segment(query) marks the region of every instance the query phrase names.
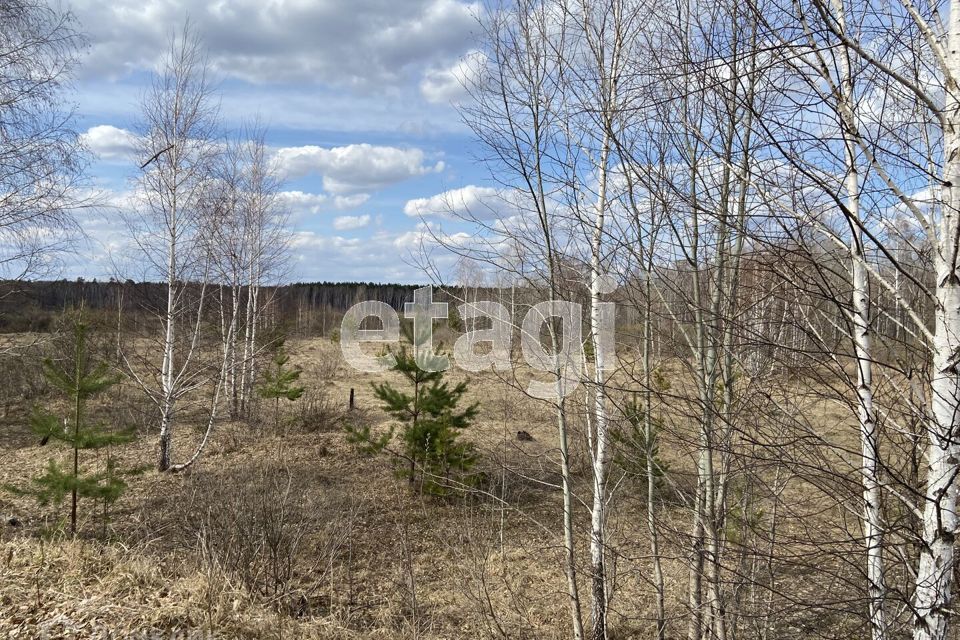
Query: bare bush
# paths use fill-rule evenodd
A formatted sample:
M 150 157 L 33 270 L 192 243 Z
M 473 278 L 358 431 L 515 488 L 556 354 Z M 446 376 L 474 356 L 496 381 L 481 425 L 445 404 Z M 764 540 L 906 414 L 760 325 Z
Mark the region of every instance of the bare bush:
M 318 353 L 312 354 L 311 361 L 311 369 L 316 375 L 318 379 L 325 382 L 335 380 L 339 371 L 341 360 L 341 355 L 339 349 L 321 349 Z
M 221 571 L 239 581 L 251 593 L 278 599 L 289 593 L 298 563 L 308 557 L 307 538 L 313 528 L 303 501 L 304 490 L 296 476 L 288 470 L 274 465 L 259 464 L 241 477 L 206 476 L 195 480 L 193 491 L 194 502 L 186 515 L 188 532 L 194 537 L 201 562 L 207 569 Z
M 150 522 L 149 531 L 175 530 L 174 547 L 188 551 L 209 580 L 230 583 L 278 610 L 296 617 L 330 613 L 336 602 L 343 601 L 337 610 L 348 610 L 352 597 L 352 540 L 356 507 L 351 496 L 334 492 L 321 504 L 313 503 L 308 485 L 318 482 L 302 469 L 295 469 L 273 461 L 259 461 L 247 467 L 216 474 L 198 473 L 189 476 L 181 494 L 176 496 L 168 505 L 177 509 L 154 509 L 165 518 L 175 518 L 180 526 L 168 529 L 160 522 Z
M 39 363 L 48 353 L 43 344 L 36 344 L 24 349 L 20 349 L 4 354 L 0 354 L 0 368 L 4 373 L 3 383 L 0 387 L 0 419 L 7 419 L 14 410 L 24 408 L 46 391 L 47 386 Z
M 309 389 L 297 404 L 297 413 L 295 417 L 295 426 L 299 429 L 306 432 L 329 432 L 338 430 L 344 419 L 344 409 L 333 399 L 328 391 L 323 389 Z

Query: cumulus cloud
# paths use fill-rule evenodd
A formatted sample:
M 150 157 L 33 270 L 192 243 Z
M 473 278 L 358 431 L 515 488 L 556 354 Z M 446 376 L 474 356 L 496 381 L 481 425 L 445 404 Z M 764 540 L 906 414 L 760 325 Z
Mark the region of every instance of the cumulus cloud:
M 365 193 L 359 193 L 347 196 L 336 196 L 334 199 L 334 207 L 338 210 L 346 210 L 356 208 L 364 204 L 370 199 L 370 195 Z
M 286 209 L 296 217 L 300 217 L 308 215 L 313 215 L 323 212 L 328 206 L 329 200 L 329 196 L 325 194 L 310 193 L 297 190 L 279 192 L 277 196 L 280 205 Z
M 421 93 L 427 101 L 437 104 L 457 104 L 467 97 L 467 89 L 478 77 L 487 58 L 481 51 L 471 50 L 452 65 L 445 67 L 428 69 L 424 74 L 419 84 Z
M 404 207 L 404 214 L 413 217 L 462 217 L 467 216 L 486 219 L 507 216 L 516 212 L 516 207 L 502 191 L 494 188 L 469 185 L 464 187 L 446 191 L 429 197 L 409 200 Z
M 436 249 L 445 246 L 464 246 L 474 241 L 473 235 L 462 232 L 447 235 L 438 226 L 419 223 L 414 229 L 405 231 L 376 230 L 364 238 L 350 238 L 334 234 L 330 235 L 304 230 L 294 234 L 292 245 L 297 272 L 301 278 L 317 280 L 330 279 L 345 279 L 357 281 L 422 283 L 425 276 L 411 256 L 419 254 L 422 249 Z M 453 252 L 437 251 L 431 253 L 431 260 L 441 269 L 451 269 L 457 258 Z
M 90 128 L 80 136 L 84 145 L 102 160 L 107 161 L 116 161 L 129 162 L 135 153 L 137 141 L 137 136 L 131 132 L 124 129 L 109 125 L 99 125 Z
M 365 227 L 369 225 L 371 218 L 370 214 L 363 214 L 365 215 L 353 216 L 346 215 L 334 218 L 333 223 L 334 230 L 342 231 L 357 230 Z
M 324 193 L 314 193 L 297 190 L 289 190 L 278 193 L 277 197 L 280 205 L 288 211 L 296 220 L 333 211 L 343 211 L 357 208 L 365 203 L 370 199 L 370 195 L 366 193 L 359 193 L 346 196 L 334 196 Z
M 302 278 L 315 280 L 332 279 L 344 279 L 358 281 L 391 282 L 417 282 L 423 280 L 423 274 L 399 256 L 395 243 L 397 235 L 384 231 L 378 232 L 367 238 L 347 238 L 337 235 L 323 235 L 313 231 L 300 231 L 295 234 L 291 244 L 297 271 Z
M 73 0 L 72 7 L 91 38 L 91 49 L 84 71 L 92 76 L 120 75 L 154 66 L 165 47 L 171 25 L 181 24 L 187 15 L 209 48 L 209 56 L 214 69 L 229 76 L 255 82 L 306 82 L 375 88 L 399 84 L 418 69 L 435 67 L 463 52 L 473 33 L 478 5 L 454 0 L 360 0 L 346 4 L 339 0 L 236 0 L 199 5 L 189 0 Z
M 466 247 L 474 240 L 474 236 L 466 232 L 459 232 L 451 234 L 444 232 L 439 226 L 421 223 L 414 229 L 400 234 L 392 240 L 394 248 L 399 251 L 414 254 L 420 251 L 438 247 L 452 248 L 457 247 Z
M 470 233 L 446 234 L 438 224 L 417 223 L 414 229 L 391 230 L 380 227 L 380 217 L 372 214 L 342 215 L 331 218 L 333 231 L 323 231 L 318 227 L 293 230 L 291 245 L 295 278 L 306 281 L 327 279 L 390 282 L 423 282 L 423 274 L 410 257 L 425 247 L 435 249 L 439 246 L 465 245 L 476 240 Z M 148 279 L 156 277 L 140 257 L 141 253 L 122 224 L 118 224 L 118 211 L 128 211 L 135 206 L 136 194 L 130 191 L 103 191 L 96 194 L 105 206 L 84 212 L 81 225 L 92 241 L 66 267 L 65 276 L 104 277 L 115 275 L 137 279 Z M 284 205 L 305 212 L 329 213 L 335 207 L 335 196 L 291 190 L 278 194 Z M 451 252 L 438 251 L 430 256 L 442 269 L 451 267 L 455 258 Z
M 312 174 L 322 175 L 324 190 L 340 195 L 376 190 L 415 177 L 442 171 L 445 165 L 441 160 L 433 164 L 426 163 L 425 153 L 419 148 L 402 149 L 397 147 L 372 145 L 364 143 L 330 148 L 309 145 L 305 146 L 280 148 L 275 154 L 281 170 L 290 178 L 299 178 Z

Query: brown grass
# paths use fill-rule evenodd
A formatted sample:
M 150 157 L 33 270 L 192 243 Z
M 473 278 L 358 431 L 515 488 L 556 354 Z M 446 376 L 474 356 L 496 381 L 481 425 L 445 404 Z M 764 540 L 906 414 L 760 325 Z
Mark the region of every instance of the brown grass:
M 302 424 L 278 434 L 272 428 L 223 423 L 200 463 L 187 474 L 171 476 L 149 471 L 137 477 L 113 513 L 108 540 L 100 539 L 97 515 L 89 513 L 77 540 L 45 534 L 66 512 L 0 493 L 0 515 L 17 518 L 22 526 L 0 528 L 0 632 L 12 637 L 139 637 L 135 633 L 185 631 L 216 638 L 567 638 L 570 629 L 562 569 L 555 425 L 549 409 L 492 376 L 451 372 L 452 380 L 471 379 L 469 400 L 481 402 L 481 418 L 468 435 L 480 450 L 489 492 L 505 497 L 507 505 L 479 494 L 442 499 L 412 495 L 385 458 L 361 458 L 343 441 L 342 420 L 368 420 L 385 429 L 387 417 L 377 409 L 370 382 L 397 379 L 396 375 L 356 373 L 339 364 L 337 348 L 327 340 L 319 339 L 290 344 L 319 413 L 288 409 Z M 259 590 L 236 569 L 204 556 L 207 545 L 232 544 L 223 531 L 200 531 L 230 522 L 229 509 L 250 509 L 245 518 L 257 519 L 257 491 L 248 491 L 244 504 L 231 504 L 230 487 L 256 480 L 266 472 L 292 479 L 299 543 L 288 584 L 277 591 Z M 610 517 L 611 545 L 616 548 L 612 626 L 616 639 L 649 635 L 653 618 L 647 536 L 641 488 L 625 479 Z M 686 572 L 682 539 L 688 525 L 681 498 L 689 486 L 691 443 L 680 413 L 667 419 L 676 435 L 660 446 L 671 467 L 677 503 L 664 509 L 662 534 L 667 572 L 667 598 L 678 634 L 681 630 Z M 41 449 L 19 436 L 24 425 L 11 421 L 0 440 L 0 484 L 22 483 L 61 450 Z M 827 504 L 800 481 L 786 488 L 795 497 L 794 533 L 821 536 L 833 525 L 833 515 L 809 519 Z M 125 466 L 151 464 L 155 450 L 151 433 L 117 452 Z M 175 452 L 186 455 L 198 438 L 197 429 L 183 424 L 176 433 Z M 579 498 L 589 497 L 585 456 L 575 459 Z M 579 531 L 587 530 L 587 510 L 579 506 L 576 515 Z M 345 411 L 351 387 L 359 410 L 350 416 Z M 830 426 L 842 432 L 848 420 L 838 413 Z M 533 442 L 517 442 L 518 429 L 533 434 Z M 134 392 L 126 387 L 109 402 L 121 402 Z M 586 535 L 581 536 L 579 551 L 586 567 Z

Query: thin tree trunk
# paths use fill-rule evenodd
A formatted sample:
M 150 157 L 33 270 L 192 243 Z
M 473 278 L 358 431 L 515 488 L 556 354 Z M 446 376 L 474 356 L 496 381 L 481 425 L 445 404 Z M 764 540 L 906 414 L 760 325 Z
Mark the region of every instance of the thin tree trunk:
M 647 479 L 646 488 L 647 495 L 646 506 L 647 524 L 650 537 L 650 548 L 653 565 L 654 585 L 656 592 L 657 631 L 656 636 L 657 640 L 664 640 L 666 632 L 665 591 L 664 575 L 660 556 L 658 532 L 656 520 L 656 478 L 659 471 L 655 466 L 654 454 L 655 450 L 655 434 L 652 416 L 652 372 L 651 359 L 652 337 L 652 264 L 648 264 L 645 281 L 645 313 L 643 329 L 643 351 L 642 356 L 645 400 L 644 421 L 645 458 Z M 649 258 L 651 262 L 655 243 L 653 233 L 651 236 Z
M 916 615 L 914 640 L 943 640 L 947 637 L 952 598 L 952 581 L 954 566 L 954 548 L 957 525 L 957 474 L 960 469 L 960 445 L 958 441 L 958 409 L 960 405 L 960 377 L 957 370 L 960 353 L 960 277 L 957 272 L 960 205 L 960 103 L 955 79 L 960 77 L 960 0 L 950 0 L 948 62 L 954 79 L 947 86 L 944 139 L 943 209 L 941 213 L 940 239 L 935 256 L 935 268 L 937 281 L 932 390 L 932 420 L 928 428 L 926 492 L 923 508 L 923 529 L 914 600 Z
M 882 640 L 887 636 L 884 603 L 886 593 L 884 573 L 880 482 L 878 477 L 879 445 L 874 416 L 873 399 L 869 285 L 860 227 L 860 182 L 856 159 L 856 143 L 848 129 L 857 122 L 854 110 L 855 95 L 848 50 L 843 50 L 839 58 L 840 75 L 839 94 L 839 106 L 848 125 L 844 129 L 846 173 L 844 184 L 847 212 L 852 222 L 853 235 L 850 246 L 852 274 L 852 311 L 854 352 L 857 368 L 858 419 L 862 452 L 861 477 L 864 504 L 863 527 L 866 556 L 870 623 L 872 640 Z M 845 30 L 845 16 L 842 1 L 833 0 L 839 29 Z
M 960 205 L 960 103 L 956 81 L 960 76 L 960 0 L 951 0 L 946 51 L 948 71 L 951 76 L 947 84 L 943 139 L 945 164 L 943 171 L 940 236 L 935 256 L 935 268 L 937 280 L 932 384 L 932 418 L 928 430 L 926 491 L 923 512 L 922 542 L 913 604 L 916 612 L 914 640 L 943 640 L 947 637 L 952 598 L 952 584 L 957 516 L 956 512 L 957 492 L 956 476 L 960 467 L 960 445 L 957 441 L 960 400 L 958 361 L 960 354 L 960 277 L 957 272 Z
M 79 438 L 82 415 L 82 395 L 80 387 L 83 376 L 83 364 L 82 339 L 78 335 L 76 339 L 75 360 L 75 373 L 74 384 L 75 390 L 74 425 L 73 460 L 73 485 L 71 493 L 71 534 L 76 534 L 77 528 L 78 495 L 79 465 Z
M 612 318 L 604 319 L 601 299 L 602 287 L 601 255 L 606 203 L 607 163 L 610 150 L 609 134 L 604 132 L 601 152 L 598 196 L 591 245 L 591 286 L 590 290 L 591 310 L 591 330 L 594 358 L 594 415 L 596 438 L 593 465 L 593 499 L 591 525 L 592 615 L 594 640 L 605 640 L 607 636 L 606 627 L 607 595 L 604 557 L 605 551 L 605 509 L 609 460 L 609 440 L 606 401 L 605 357 L 600 332 L 605 320 L 609 322 Z
M 165 320 L 164 350 L 161 374 L 161 420 L 158 449 L 158 470 L 162 472 L 169 468 L 171 460 L 171 435 L 175 402 L 174 375 L 174 351 L 176 303 L 176 271 L 177 267 L 176 256 L 177 246 L 176 239 L 176 227 L 175 222 L 171 227 L 170 241 L 168 246 L 167 297 L 167 306 Z

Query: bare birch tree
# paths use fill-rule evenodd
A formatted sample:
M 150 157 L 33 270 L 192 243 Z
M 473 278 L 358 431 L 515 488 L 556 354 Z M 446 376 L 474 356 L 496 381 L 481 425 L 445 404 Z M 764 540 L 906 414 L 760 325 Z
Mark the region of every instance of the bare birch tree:
M 843 133 L 846 161 L 845 197 L 838 208 L 850 227 L 849 241 L 854 269 L 854 336 L 857 362 L 874 362 L 864 321 L 868 315 L 866 284 L 871 279 L 892 295 L 911 323 L 910 330 L 933 358 L 933 371 L 929 382 L 931 411 L 918 408 L 918 415 L 926 415 L 926 470 L 920 505 L 899 497 L 920 521 L 920 552 L 916 567 L 912 603 L 915 639 L 945 638 L 952 600 L 953 544 L 956 528 L 956 475 L 960 467 L 957 442 L 958 376 L 956 366 L 960 320 L 960 278 L 956 276 L 958 224 L 956 186 L 960 173 L 957 72 L 960 65 L 960 3 L 948 2 L 948 19 L 941 21 L 939 4 L 899 2 L 888 10 L 869 2 L 840 3 L 817 0 L 808 7 L 790 7 L 786 12 L 803 31 L 799 35 L 783 22 L 769 27 L 778 36 L 785 53 L 798 42 L 804 43 L 821 82 L 828 80 L 826 101 L 836 108 Z M 883 635 L 888 624 L 881 609 L 884 590 L 882 549 L 876 505 L 880 499 L 876 470 L 880 464 L 873 419 L 876 398 L 867 392 L 872 372 L 858 364 L 858 391 L 863 450 L 864 515 L 873 636 Z M 882 234 L 877 221 L 863 218 L 855 164 L 858 156 L 879 185 L 881 211 L 911 217 L 933 249 L 935 281 L 928 289 L 896 258 L 895 240 L 885 236 L 897 226 L 890 224 Z M 912 280 L 930 296 L 932 323 L 928 326 L 924 301 L 908 305 L 901 296 L 900 277 Z M 812 149 L 803 176 L 831 195 L 827 177 L 814 168 L 819 162 Z M 863 252 L 865 237 L 898 277 L 890 278 Z M 777 146 L 793 167 L 800 156 L 789 140 L 780 138 Z M 844 245 L 844 236 L 830 231 L 815 216 L 807 220 L 831 241 Z M 850 66 L 857 64 L 869 87 L 854 91 Z M 871 106 L 869 113 L 855 112 L 851 107 L 853 101 Z M 840 50 L 839 78 L 828 70 Z M 917 197 L 918 185 L 931 186 L 929 197 Z
M 558 6 L 569 14 L 570 28 L 565 48 L 556 51 L 563 61 L 564 83 L 562 87 L 564 116 L 561 136 L 565 139 L 568 193 L 563 198 L 571 207 L 586 248 L 589 277 L 585 284 L 589 292 L 589 319 L 592 374 L 587 371 L 590 398 L 592 496 L 590 537 L 592 638 L 602 640 L 607 637 L 608 583 L 605 561 L 607 542 L 605 534 L 609 471 L 612 454 L 607 376 L 618 367 L 613 358 L 613 305 L 604 302 L 604 296 L 615 288 L 615 277 L 609 273 L 608 219 L 618 194 L 614 137 L 624 125 L 623 93 L 630 93 L 627 67 L 632 51 L 628 48 L 644 15 L 641 4 L 622 0 L 595 3 L 581 2 L 575 6 Z
M 506 169 L 498 176 L 507 192 L 521 194 L 515 197 L 522 211 L 517 236 L 527 232 L 535 242 L 527 245 L 533 253 L 533 273 L 521 273 L 527 281 L 545 283 L 544 293 L 550 301 L 559 299 L 562 285 L 562 253 L 557 249 L 565 243 L 554 216 L 555 204 L 552 194 L 557 173 L 552 165 L 553 151 L 556 147 L 560 114 L 562 57 L 556 53 L 564 47 L 568 17 L 559 6 L 534 0 L 520 0 L 515 5 L 492 11 L 485 25 L 485 53 L 487 61 L 480 78 L 470 87 L 472 102 L 464 110 L 465 119 L 495 161 Z M 563 390 L 563 373 L 558 369 L 554 374 L 558 396 L 553 408 L 557 423 L 559 461 L 561 476 L 564 563 L 573 637 L 577 640 L 585 638 L 578 578 L 573 511 L 575 502 L 570 467 L 569 419 Z M 555 317 L 546 321 L 552 353 L 559 354 L 559 327 Z M 480 259 L 498 261 L 501 252 L 496 250 Z
M 218 152 L 216 137 L 217 106 L 201 42 L 188 23 L 179 34 L 172 37 L 169 50 L 142 101 L 144 127 L 139 154 L 143 172 L 140 178 L 138 212 L 129 220 L 134 239 L 153 270 L 166 286 L 166 303 L 160 314 L 162 362 L 155 382 L 148 380 L 132 366 L 130 370 L 158 407 L 160 416 L 157 465 L 161 472 L 172 468 L 172 438 L 179 402 L 206 380 L 198 370 L 201 327 L 210 276 L 210 243 L 205 237 L 211 228 L 205 223 L 210 210 L 214 160 Z
M 19 280 L 39 277 L 51 272 L 59 260 L 56 252 L 69 248 L 77 230 L 73 214 L 87 199 L 80 194 L 85 160 L 78 136 L 71 128 L 73 112 L 65 96 L 84 41 L 70 12 L 37 0 L 9 0 L 0 4 L 0 279 Z
M 246 230 L 244 235 L 246 244 L 246 301 L 243 323 L 243 354 L 239 384 L 232 388 L 236 412 L 248 415 L 257 373 L 256 362 L 264 347 L 258 339 L 258 329 L 264 311 L 272 302 L 274 290 L 262 291 L 265 286 L 280 282 L 286 274 L 290 238 L 289 227 L 289 212 L 281 206 L 278 197 L 282 184 L 279 172 L 265 142 L 265 129 L 256 122 L 244 130 L 243 136 L 246 141 L 242 146 L 244 172 L 243 187 L 244 200 L 242 213 Z

